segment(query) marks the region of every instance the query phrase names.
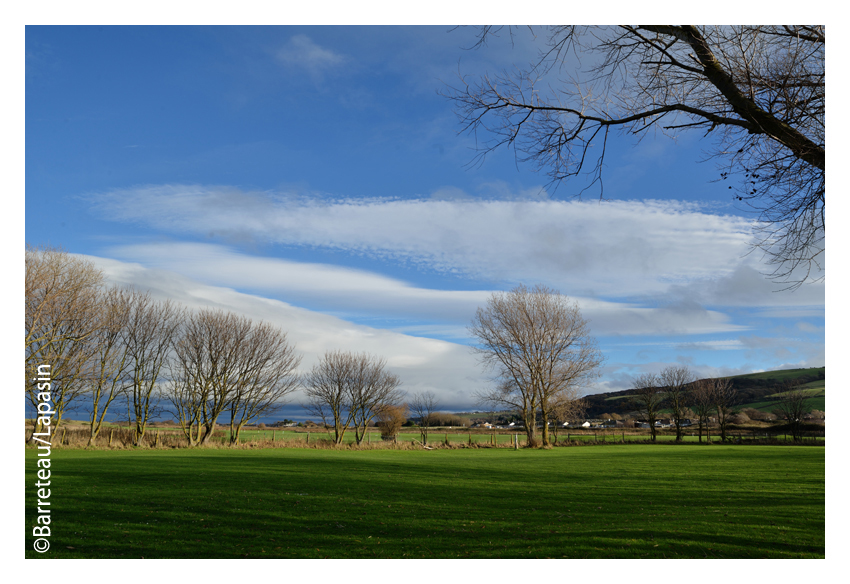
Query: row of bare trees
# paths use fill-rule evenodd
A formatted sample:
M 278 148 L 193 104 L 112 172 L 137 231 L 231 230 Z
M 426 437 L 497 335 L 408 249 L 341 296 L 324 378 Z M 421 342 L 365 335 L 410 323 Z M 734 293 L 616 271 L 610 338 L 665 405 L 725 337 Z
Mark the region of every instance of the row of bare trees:
M 171 301 L 155 301 L 148 292 L 105 285 L 104 275 L 92 262 L 55 248 L 26 247 L 26 393 L 34 409 L 48 396 L 34 381 L 49 364 L 52 392 L 49 397 L 54 415 L 35 419 L 32 433 L 44 431 L 44 424 L 51 424 L 53 433 L 72 404 L 85 401 L 90 412 L 90 444 L 94 442 L 116 402 L 124 402 L 137 445 L 144 438 L 149 421 L 160 413 L 161 404 L 169 404 L 190 447 L 209 443 L 221 416 L 230 416 L 229 443 L 238 445 L 241 429 L 251 422 L 276 410 L 291 393 L 303 386 L 307 398 L 306 409 L 323 420 L 336 444 L 343 441 L 346 431 L 353 428 L 357 444 L 363 442 L 367 427 L 377 419 L 391 432 L 407 419 L 399 377 L 387 370 L 385 358 L 340 351 L 328 351 L 303 379 L 296 374 L 301 359 L 283 331 L 269 324 L 221 310 L 203 309 L 192 312 Z M 431 392 L 417 396 L 413 407 L 424 423 L 426 442 L 428 422 L 436 413 L 437 401 Z
M 155 394 L 162 369 L 167 358 L 172 337 L 184 313 L 173 302 L 155 302 L 147 292 L 105 286 L 103 273 L 91 262 L 55 248 L 39 248 L 27 246 L 25 276 L 25 394 L 34 409 L 49 399 L 54 413 L 51 417 L 37 417 L 33 425 L 33 433 L 50 432 L 50 423 L 54 432 L 72 405 L 86 398 L 90 401 L 90 443 L 95 440 L 114 401 L 122 397 L 127 402 L 128 416 L 134 427 L 136 443 L 142 439 L 154 409 Z M 39 366 L 50 371 L 50 392 L 40 392 L 32 381 Z
M 637 376 L 633 381 L 635 388 L 634 403 L 649 425 L 652 441 L 656 440 L 656 422 L 662 409 L 669 408 L 676 431 L 676 441 L 683 441 L 683 421 L 688 415 L 688 408 L 696 414 L 698 424 L 699 440 L 702 441 L 703 429 L 707 430 L 711 413 L 716 412 L 722 440 L 726 441 L 726 425 L 736 398 L 736 393 L 729 379 L 723 378 L 695 380 L 694 374 L 686 367 L 671 366 L 664 369 L 658 374 L 648 373 Z
M 86 400 L 89 408 L 90 444 L 96 439 L 116 400 L 126 402 L 128 423 L 133 427 L 135 444 L 142 442 L 149 422 L 158 413 L 160 401 L 171 402 L 189 445 L 208 443 L 221 413 L 230 413 L 230 442 L 238 443 L 240 430 L 248 423 L 278 408 L 284 398 L 299 386 L 296 370 L 301 360 L 284 332 L 269 324 L 219 310 L 204 309 L 192 312 L 171 301 L 155 301 L 148 292 L 105 285 L 103 273 L 91 262 L 55 248 L 26 247 L 25 392 L 30 403 L 38 412 L 39 404 L 50 402 L 52 415 L 35 418 L 32 434 L 56 430 L 72 404 Z M 45 383 L 32 383 L 38 374 L 50 370 L 50 391 L 44 391 Z
M 44 432 L 48 423 L 54 431 L 73 402 L 87 398 L 90 409 L 90 444 L 96 439 L 115 400 L 124 401 L 136 444 L 140 442 L 161 401 L 170 402 L 189 446 L 209 443 L 221 414 L 230 416 L 230 442 L 237 445 L 242 427 L 276 410 L 291 393 L 302 386 L 306 395 L 305 409 L 322 420 L 333 442 L 339 444 L 351 428 L 359 445 L 364 439 L 367 427 L 377 419 L 390 434 L 410 411 L 418 420 L 423 444 L 427 444 L 429 428 L 439 424 L 436 397 L 432 392 L 419 393 L 404 405 L 399 377 L 387 370 L 383 357 L 329 350 L 302 380 L 296 373 L 301 359 L 283 331 L 269 324 L 220 310 L 190 311 L 170 301 L 157 301 L 147 292 L 104 285 L 104 275 L 90 262 L 57 249 L 26 247 L 25 389 L 29 400 L 36 412 L 49 394 L 53 417 L 36 417 L 32 434 Z M 469 331 L 481 342 L 474 349 L 494 375 L 494 387 L 478 396 L 481 402 L 521 412 L 529 445 L 549 445 L 548 423 L 576 420 L 586 410 L 580 391 L 597 375 L 603 358 L 576 303 L 543 286 L 520 286 L 509 292 L 493 294 L 485 307 L 478 309 Z M 682 440 L 682 421 L 690 407 L 698 419 L 700 440 L 711 413 L 716 412 L 723 441 L 736 394 L 729 379 L 696 380 L 686 367 L 669 367 L 657 374 L 645 374 L 635 379 L 636 400 L 655 437 L 655 422 L 662 407 L 671 406 L 677 440 Z M 806 395 L 788 390 L 780 404 L 797 437 Z M 49 364 L 51 392 L 33 382 Z M 537 438 L 538 421 L 543 429 L 540 442 Z
M 712 416 L 716 416 L 722 442 L 727 440 L 727 426 L 733 414 L 733 408 L 738 401 L 737 391 L 729 378 L 697 379 L 687 367 L 667 367 L 658 374 L 644 374 L 634 378 L 635 392 L 634 402 L 649 424 L 652 442 L 656 439 L 655 422 L 662 408 L 670 409 L 671 417 L 676 429 L 676 441 L 683 440 L 682 422 L 691 411 L 696 417 L 700 442 L 704 431 L 709 435 L 709 421 Z M 804 416 L 808 413 L 808 400 L 814 396 L 797 387 L 786 385 L 781 387 L 776 398 L 776 414 L 787 421 L 794 441 L 801 441 Z
M 697 416 L 699 438 L 702 442 L 702 433 L 704 428 L 708 433 L 708 423 L 712 413 L 716 413 L 722 442 L 727 440 L 726 432 L 728 421 L 737 399 L 737 392 L 728 378 L 698 379 L 693 383 L 690 392 L 692 407 Z

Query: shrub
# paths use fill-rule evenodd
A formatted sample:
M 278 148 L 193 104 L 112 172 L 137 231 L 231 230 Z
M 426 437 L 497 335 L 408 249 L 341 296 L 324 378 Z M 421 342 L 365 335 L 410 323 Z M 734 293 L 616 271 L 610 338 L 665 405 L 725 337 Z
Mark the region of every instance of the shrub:
M 431 415 L 431 426 L 454 427 L 465 427 L 470 424 L 468 419 L 453 414 L 442 412 L 436 412 Z
M 750 417 L 746 413 L 741 412 L 730 416 L 729 421 L 731 424 L 740 425 L 745 424 L 751 421 Z
M 406 405 L 385 405 L 378 409 L 376 425 L 380 428 L 382 439 L 386 440 L 395 438 L 405 421 L 407 421 L 408 409 Z

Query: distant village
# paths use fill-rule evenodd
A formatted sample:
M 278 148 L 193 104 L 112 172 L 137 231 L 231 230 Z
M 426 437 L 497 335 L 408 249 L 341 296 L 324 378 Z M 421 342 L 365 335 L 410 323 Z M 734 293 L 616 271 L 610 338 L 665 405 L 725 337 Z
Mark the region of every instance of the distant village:
M 598 428 L 602 429 L 611 428 L 650 428 L 649 422 L 638 420 L 588 419 L 583 421 L 573 422 L 564 422 L 556 424 L 563 428 L 580 428 L 587 429 Z M 502 425 L 494 424 L 487 422 L 477 422 L 470 425 L 470 428 L 497 429 L 517 429 L 524 428 L 524 424 L 521 420 Z M 673 424 L 673 420 L 664 418 L 656 420 L 654 424 L 656 428 L 670 428 Z M 682 419 L 680 426 L 685 427 L 693 426 L 693 422 L 689 419 Z M 546 424 L 550 427 L 554 426 L 551 422 Z

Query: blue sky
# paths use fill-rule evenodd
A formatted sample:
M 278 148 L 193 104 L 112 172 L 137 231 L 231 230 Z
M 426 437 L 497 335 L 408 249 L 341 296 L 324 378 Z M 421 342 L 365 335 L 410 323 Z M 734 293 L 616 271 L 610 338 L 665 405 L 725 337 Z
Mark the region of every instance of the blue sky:
M 461 133 L 451 102 L 438 92 L 458 82 L 458 73 L 475 76 L 529 63 L 540 46 L 526 32 L 473 51 L 474 30 L 445 27 L 57 27 L 26 28 L 26 242 L 59 246 L 97 261 L 112 282 L 139 286 L 194 307 L 216 306 L 278 323 L 297 344 L 307 369 L 327 349 L 347 349 L 384 355 L 409 392 L 433 389 L 448 409 L 476 408 L 473 394 L 488 382 L 470 350 L 466 325 L 492 292 L 541 282 L 577 300 L 607 360 L 593 392 L 626 389 L 633 375 L 683 363 L 704 377 L 770 369 L 824 365 L 825 285 L 812 284 L 784 293 L 759 273 L 768 270 L 758 254 L 748 254 L 754 216 L 737 207 L 712 162 L 699 163 L 709 146 L 696 135 L 650 136 L 639 144 L 619 136 L 609 144 L 605 172 L 605 202 L 576 182 L 550 188 L 546 177 L 502 150 L 473 166 L 475 138 Z

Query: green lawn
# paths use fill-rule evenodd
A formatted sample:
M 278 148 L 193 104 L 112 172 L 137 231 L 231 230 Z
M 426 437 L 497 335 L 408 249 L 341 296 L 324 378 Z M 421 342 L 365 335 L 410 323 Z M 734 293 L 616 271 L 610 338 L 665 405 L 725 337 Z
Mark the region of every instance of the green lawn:
M 26 451 L 26 556 L 62 558 L 227 558 L 250 557 L 338 558 L 571 557 L 604 558 L 824 558 L 825 473 L 824 448 L 787 446 L 609 445 L 546 450 L 470 449 L 425 451 L 278 449 L 236 450 L 220 449 L 115 451 L 53 450 L 51 550 L 36 555 L 31 534 L 35 513 L 35 450 Z

